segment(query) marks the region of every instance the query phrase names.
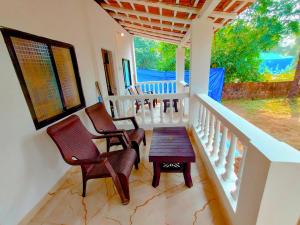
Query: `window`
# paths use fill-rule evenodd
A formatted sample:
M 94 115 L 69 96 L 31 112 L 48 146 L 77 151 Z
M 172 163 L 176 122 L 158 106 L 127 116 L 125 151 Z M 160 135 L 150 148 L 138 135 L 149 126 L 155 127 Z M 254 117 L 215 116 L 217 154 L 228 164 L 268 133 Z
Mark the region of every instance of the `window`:
M 81 84 L 74 47 L 69 44 L 57 41 L 6 28 L 1 28 L 2 33 L 15 69 L 25 98 L 35 125 L 36 129 L 39 129 L 70 114 L 80 109 L 85 107 L 85 102 L 82 90 Z
M 123 71 L 124 79 L 125 87 L 126 89 L 130 87 L 132 85 L 131 76 L 130 65 L 130 61 L 127 59 L 122 59 Z

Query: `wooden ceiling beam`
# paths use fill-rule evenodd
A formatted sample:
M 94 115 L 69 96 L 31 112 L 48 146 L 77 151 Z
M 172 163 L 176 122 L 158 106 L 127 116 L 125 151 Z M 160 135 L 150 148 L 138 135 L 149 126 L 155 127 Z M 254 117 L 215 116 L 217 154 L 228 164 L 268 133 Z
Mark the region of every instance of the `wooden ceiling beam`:
M 191 20 L 183 19 L 179 18 L 171 17 L 160 15 L 147 13 L 134 10 L 132 10 L 121 8 L 111 6 L 106 4 L 102 4 L 101 6 L 105 9 L 107 10 L 114 11 L 114 12 L 127 14 L 134 15 L 139 17 L 143 17 L 147 18 L 156 19 L 162 21 L 167 21 L 182 24 L 191 24 Z
M 129 17 L 127 17 L 120 15 L 115 14 L 111 16 L 113 17 L 113 18 L 125 21 L 127 21 L 132 23 L 136 23 L 151 26 L 151 27 L 153 26 L 161 28 L 172 29 L 172 27 L 172 26 L 167 24 L 163 24 L 141 20 L 136 19 Z M 188 29 L 183 27 L 175 26 L 173 28 L 175 30 L 183 31 L 187 31 Z
M 179 38 L 168 36 L 155 33 L 148 32 L 146 31 L 142 31 L 131 28 L 130 30 L 129 28 L 129 32 L 137 33 L 142 34 L 148 35 L 151 36 L 160 38 L 169 40 L 176 41 L 179 43 L 180 43 L 181 39 Z
M 129 3 L 136 4 L 158 8 L 162 8 L 175 11 L 190 13 L 192 13 L 196 14 L 198 11 L 198 9 L 197 8 L 184 6 L 171 4 L 160 2 L 153 2 L 142 0 L 121 0 L 119 1 Z
M 214 10 L 220 2 L 220 0 L 206 0 L 205 4 L 203 6 L 199 11 L 197 15 L 197 18 L 201 19 L 203 18 L 207 18 Z M 186 45 L 186 44 L 189 40 L 191 36 L 191 27 L 185 35 L 181 43 L 181 45 Z
M 169 31 L 159 30 L 145 27 L 132 24 L 124 23 L 125 22 L 120 22 L 120 23 L 125 29 L 129 28 L 133 28 L 142 30 L 156 33 L 168 35 L 175 36 L 181 38 L 185 35 L 181 33 L 179 33 Z
M 175 41 L 174 41 L 162 38 L 156 37 L 149 35 L 140 33 L 130 32 L 132 35 L 142 37 L 153 40 L 157 41 L 161 41 L 164 42 L 178 45 L 181 42 Z

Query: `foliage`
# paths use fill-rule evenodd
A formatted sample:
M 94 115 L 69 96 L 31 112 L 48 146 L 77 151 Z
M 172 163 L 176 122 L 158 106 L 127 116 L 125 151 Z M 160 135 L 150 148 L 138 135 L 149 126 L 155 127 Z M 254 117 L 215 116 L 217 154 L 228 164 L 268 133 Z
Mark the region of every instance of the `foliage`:
M 150 40 L 149 39 L 139 38 L 135 38 L 134 41 L 136 60 L 136 64 L 138 68 L 149 69 L 157 69 L 157 65 L 159 60 L 159 54 L 157 50 L 157 46 L 159 42 Z
M 294 36 L 296 41 L 296 45 L 299 44 L 300 30 L 299 22 L 300 20 L 300 7 L 299 0 L 257 0 L 250 8 L 240 15 L 238 19 L 230 23 L 215 33 L 212 50 L 212 67 L 224 67 L 226 70 L 225 82 L 262 81 L 268 79 L 268 75 L 259 74 L 260 58 L 260 52 L 269 51 L 275 48 L 279 49 L 279 43 L 287 37 Z M 150 69 L 154 69 L 162 71 L 174 71 L 176 67 L 176 45 L 160 42 L 152 41 L 141 38 L 135 38 L 136 63 L 138 68 Z M 190 62 L 190 50 L 186 49 L 186 57 L 185 68 L 189 70 Z M 287 52 L 298 54 L 299 46 L 295 49 L 291 49 Z
M 160 71 L 176 71 L 176 51 L 177 45 L 161 42 L 154 41 L 138 37 L 134 39 L 135 46 L 136 62 L 138 68 L 149 69 L 154 69 Z M 186 48 L 185 53 L 185 67 L 188 71 L 190 64 L 190 50 Z
M 295 6 L 298 0 L 292 0 L 284 3 L 278 0 L 259 0 L 248 10 L 236 20 L 216 33 L 213 46 L 212 63 L 212 67 L 224 67 L 226 70 L 225 82 L 229 82 L 260 81 L 264 80 L 264 76 L 258 73 L 260 62 L 259 54 L 264 51 L 269 51 L 276 47 L 282 38 L 292 34 L 299 35 L 299 21 L 296 20 L 299 18 L 299 9 L 297 10 Z

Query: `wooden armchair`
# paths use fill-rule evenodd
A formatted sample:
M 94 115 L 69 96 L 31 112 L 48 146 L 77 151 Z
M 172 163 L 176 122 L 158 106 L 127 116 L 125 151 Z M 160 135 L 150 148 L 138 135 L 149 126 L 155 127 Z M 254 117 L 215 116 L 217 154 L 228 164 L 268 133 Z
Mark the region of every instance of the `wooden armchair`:
M 78 116 L 73 115 L 60 122 L 48 127 L 47 132 L 56 144 L 65 162 L 74 166 L 81 166 L 82 173 L 83 189 L 82 196 L 85 197 L 86 193 L 86 184 L 89 179 L 112 177 L 114 183 L 119 194 L 123 204 L 128 204 L 130 198 L 128 181 L 133 165 L 136 161 L 136 154 L 134 150 L 130 149 L 130 144 L 126 138 L 122 133 L 109 134 L 100 136 L 95 136 L 88 131 L 81 122 Z M 120 150 L 107 153 L 100 153 L 91 139 L 101 139 L 103 138 L 117 138 L 123 146 L 124 150 Z
M 136 151 L 137 157 L 137 162 L 135 165 L 136 169 L 138 168 L 138 164 L 140 160 L 139 146 L 142 140 L 145 146 L 146 144 L 146 140 L 145 133 L 144 129 L 140 128 L 137 123 L 135 117 L 113 118 L 107 113 L 104 103 L 97 103 L 85 109 L 87 114 L 91 120 L 96 131 L 101 134 L 105 134 L 122 133 L 131 143 L 132 148 Z M 128 130 L 118 130 L 113 122 L 114 121 L 119 121 L 122 120 L 129 120 L 133 123 L 134 129 Z M 110 147 L 114 145 L 121 145 L 120 141 L 115 137 L 107 137 L 107 152 L 109 152 Z

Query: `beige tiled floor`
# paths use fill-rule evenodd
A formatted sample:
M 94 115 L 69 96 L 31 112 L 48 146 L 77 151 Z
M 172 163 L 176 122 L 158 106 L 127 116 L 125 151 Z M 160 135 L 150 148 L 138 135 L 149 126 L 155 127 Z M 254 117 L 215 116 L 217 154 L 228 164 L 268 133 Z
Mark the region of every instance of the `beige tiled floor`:
M 72 168 L 66 175 L 66 179 L 59 188 L 55 192 L 49 193 L 49 199 L 41 208 L 30 222 L 29 225 L 55 225 L 59 224 L 72 225 L 155 225 L 223 225 L 227 224 L 220 211 L 219 204 L 199 157 L 197 155 L 197 162 L 192 165 L 192 176 L 194 184 L 192 188 L 187 188 L 184 184 L 184 180 L 182 174 L 170 174 L 162 173 L 160 184 L 156 189 L 151 186 L 152 174 L 152 166 L 148 161 L 148 153 L 151 140 L 151 132 L 147 132 L 147 147 L 141 146 L 142 161 L 138 170 L 133 169 L 130 179 L 130 189 L 131 199 L 129 204 L 125 206 L 121 204 L 120 199 L 116 192 L 112 183 L 111 179 L 98 179 L 89 181 L 87 188 L 87 197 L 81 198 L 81 175 L 80 168 Z M 101 143 L 100 148 L 104 150 Z

